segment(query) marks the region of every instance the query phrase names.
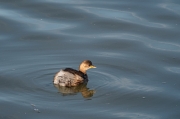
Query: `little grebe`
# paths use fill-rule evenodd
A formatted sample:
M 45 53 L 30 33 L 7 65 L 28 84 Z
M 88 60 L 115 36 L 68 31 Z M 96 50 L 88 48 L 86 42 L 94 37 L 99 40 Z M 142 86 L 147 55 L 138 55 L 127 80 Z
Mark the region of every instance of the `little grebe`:
M 96 68 L 93 64 L 92 66 L 92 62 L 89 60 L 85 60 L 80 64 L 79 69 L 79 71 L 76 70 L 71 68 L 66 68 L 62 70 L 61 70 L 57 73 L 56 74 L 54 77 L 54 84 L 57 84 L 61 86 L 65 86 L 69 87 L 76 86 L 80 84 L 88 81 L 88 77 L 86 73 L 87 70 L 91 68 Z

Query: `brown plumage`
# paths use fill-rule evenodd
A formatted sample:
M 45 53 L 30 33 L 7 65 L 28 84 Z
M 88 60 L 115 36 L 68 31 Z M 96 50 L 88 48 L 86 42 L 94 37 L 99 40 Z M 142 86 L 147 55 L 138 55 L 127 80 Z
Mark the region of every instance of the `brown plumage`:
M 66 86 L 70 87 L 72 86 L 76 86 L 84 82 L 87 82 L 88 81 L 88 77 L 86 73 L 87 70 L 91 68 L 96 68 L 93 64 L 92 66 L 92 62 L 89 60 L 85 60 L 80 64 L 79 69 L 80 70 L 76 70 L 71 68 L 66 68 L 62 70 L 61 70 L 57 73 L 56 74 L 54 78 L 54 84 L 57 84 L 61 86 Z

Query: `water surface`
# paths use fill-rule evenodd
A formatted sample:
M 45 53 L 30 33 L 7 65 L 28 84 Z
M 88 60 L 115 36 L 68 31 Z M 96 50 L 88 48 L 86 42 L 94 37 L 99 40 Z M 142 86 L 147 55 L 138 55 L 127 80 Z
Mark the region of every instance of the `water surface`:
M 0 93 L 0 118 L 5 119 L 16 119 L 23 118 L 30 119 L 34 118 L 43 119 L 47 119 L 51 118 L 56 119 L 62 118 L 63 119 L 124 119 L 180 119 L 180 96 L 179 92 L 180 88 L 180 40 L 180 26 L 180 2 L 177 0 L 158 0 L 146 1 L 138 0 L 134 1 L 126 0 L 95 0 L 58 0 L 36 0 L 31 1 L 17 0 L 1 0 L 0 9 Z M 52 82 L 54 74 L 62 68 L 69 67 L 77 69 L 80 62 L 86 59 L 90 59 L 97 68 L 88 71 L 89 80 L 88 84 L 71 89 L 54 86 Z

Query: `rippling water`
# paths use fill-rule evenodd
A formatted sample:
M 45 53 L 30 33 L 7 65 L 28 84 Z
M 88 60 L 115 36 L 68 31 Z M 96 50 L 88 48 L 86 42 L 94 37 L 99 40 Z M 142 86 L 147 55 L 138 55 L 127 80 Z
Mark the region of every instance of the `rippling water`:
M 0 88 L 0 119 L 15 119 L 24 118 L 28 119 L 37 118 L 47 119 L 51 118 L 56 119 L 62 118 L 63 119 L 137 119 L 180 119 L 180 99 L 180 31 L 180 2 L 177 0 L 158 0 L 146 1 L 138 0 L 134 1 L 126 0 L 92 0 L 35 0 L 30 1 L 18 0 L 1 0 L 0 5 Z M 77 69 L 80 62 L 85 59 L 90 59 L 97 68 L 88 71 L 89 79 L 88 84 L 73 88 L 64 88 L 54 86 L 52 82 L 54 74 L 62 68 L 69 67 Z

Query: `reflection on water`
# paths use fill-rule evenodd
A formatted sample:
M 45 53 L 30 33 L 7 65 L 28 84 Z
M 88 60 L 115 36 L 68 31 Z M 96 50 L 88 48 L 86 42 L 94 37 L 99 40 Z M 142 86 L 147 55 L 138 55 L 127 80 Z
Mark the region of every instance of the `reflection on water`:
M 84 98 L 89 98 L 93 96 L 95 92 L 95 90 L 90 89 L 87 87 L 87 83 L 83 83 L 77 86 L 71 87 L 67 87 L 58 85 L 54 85 L 63 96 L 72 95 L 74 95 L 78 93 L 81 93 Z

